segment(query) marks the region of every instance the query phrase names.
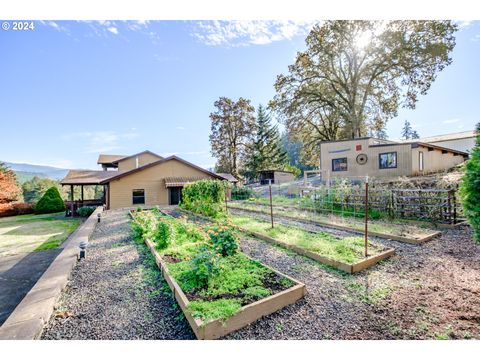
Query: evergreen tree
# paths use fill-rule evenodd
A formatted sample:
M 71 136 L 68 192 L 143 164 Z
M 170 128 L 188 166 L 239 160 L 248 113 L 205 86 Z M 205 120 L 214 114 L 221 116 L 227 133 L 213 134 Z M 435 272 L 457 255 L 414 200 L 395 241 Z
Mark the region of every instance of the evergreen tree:
M 476 125 L 477 137 L 476 144 L 470 155 L 470 159 L 466 162 L 465 169 L 465 173 L 461 180 L 460 193 L 465 215 L 474 231 L 475 240 L 480 243 L 480 163 L 480 123 Z
M 257 178 L 259 171 L 271 168 L 274 169 L 283 169 L 288 162 L 288 157 L 286 152 L 281 146 L 279 130 L 277 125 L 272 125 L 270 116 L 262 105 L 259 105 L 257 113 L 256 126 L 255 132 L 251 143 L 248 148 L 245 164 L 245 176 L 252 180 Z
M 402 138 L 406 140 L 411 139 L 412 133 L 412 128 L 410 122 L 407 120 L 406 119 L 401 133 L 402 137 Z

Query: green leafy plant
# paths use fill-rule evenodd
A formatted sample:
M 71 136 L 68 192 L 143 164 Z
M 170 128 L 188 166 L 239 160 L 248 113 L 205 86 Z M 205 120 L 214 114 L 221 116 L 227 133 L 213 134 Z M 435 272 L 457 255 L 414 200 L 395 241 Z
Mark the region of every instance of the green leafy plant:
M 171 224 L 166 221 L 159 221 L 157 225 L 156 230 L 154 235 L 154 239 L 153 239 L 156 245 L 157 249 L 163 249 L 167 247 L 171 241 L 171 240 L 174 235 L 174 228 Z
M 256 196 L 255 192 L 251 189 L 243 186 L 244 187 L 233 187 L 231 191 L 231 199 L 234 200 L 244 200 L 252 198 L 255 198 Z
M 470 155 L 470 158 L 467 162 L 465 168 L 465 173 L 461 180 L 460 191 L 464 213 L 469 223 L 473 229 L 475 240 L 480 243 L 480 135 L 477 135 L 476 144 Z M 480 134 L 480 122 L 476 128 L 478 134 Z
M 230 256 L 235 254 L 238 250 L 238 239 L 235 235 L 232 229 L 227 226 L 224 225 L 220 226 L 215 226 L 207 230 L 207 234 L 209 235 L 211 242 L 214 248 L 217 252 L 223 256 Z
M 65 205 L 57 187 L 52 187 L 47 190 L 43 196 L 36 205 L 35 210 L 36 214 L 44 214 L 49 213 L 60 212 L 65 210 Z
M 86 206 L 79 208 L 77 211 L 78 215 L 79 215 L 82 217 L 87 217 L 91 215 L 95 210 L 95 207 L 91 206 Z
M 210 217 L 216 218 L 225 215 L 224 203 L 225 201 L 225 191 L 227 186 L 226 182 L 222 182 L 217 180 L 200 180 L 185 186 L 182 191 L 182 200 L 180 206 L 181 208 Z
M 218 265 L 218 256 L 215 252 L 211 250 L 206 247 L 202 247 L 195 257 L 189 262 L 190 268 L 183 276 L 186 279 L 188 279 L 194 287 L 203 287 L 207 285 L 210 278 L 216 275 L 220 269 Z

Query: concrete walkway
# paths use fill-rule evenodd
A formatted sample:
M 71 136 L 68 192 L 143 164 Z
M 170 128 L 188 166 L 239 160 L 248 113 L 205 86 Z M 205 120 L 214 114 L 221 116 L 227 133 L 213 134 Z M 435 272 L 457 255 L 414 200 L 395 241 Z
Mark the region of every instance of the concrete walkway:
M 63 250 L 60 248 L 46 251 L 27 253 L 19 255 L 0 257 L 0 326 L 2 325 L 25 296 L 31 289 L 57 256 Z

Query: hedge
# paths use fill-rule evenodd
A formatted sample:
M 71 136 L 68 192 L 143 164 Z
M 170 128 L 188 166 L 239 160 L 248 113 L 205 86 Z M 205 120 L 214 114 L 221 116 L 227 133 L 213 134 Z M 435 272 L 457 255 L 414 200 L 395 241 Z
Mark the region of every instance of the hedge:
M 227 186 L 226 182 L 215 180 L 201 180 L 185 185 L 182 191 L 182 199 L 180 207 L 190 211 L 210 217 L 218 217 L 225 214 L 224 204 L 225 200 L 225 191 Z

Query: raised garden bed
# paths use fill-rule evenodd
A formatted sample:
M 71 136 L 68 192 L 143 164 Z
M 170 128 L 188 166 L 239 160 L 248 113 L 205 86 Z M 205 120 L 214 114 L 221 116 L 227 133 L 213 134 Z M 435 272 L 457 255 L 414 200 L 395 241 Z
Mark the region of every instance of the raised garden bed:
M 395 249 L 387 248 L 371 243 L 368 246 L 369 257 L 364 257 L 363 252 L 363 238 L 358 237 L 342 238 L 326 233 L 313 233 L 300 229 L 277 224 L 272 230 L 269 223 L 262 221 L 233 215 L 232 220 L 239 230 L 278 246 L 286 248 L 320 262 L 351 274 L 364 270 L 385 259 L 395 254 Z
M 227 256 L 218 254 L 218 272 L 211 275 L 206 283 L 197 287 L 190 276 L 192 264 L 198 263 L 198 255 L 203 253 L 205 246 L 217 249 L 215 243 L 209 243 L 207 233 L 182 219 L 174 219 L 161 214 L 157 221 L 163 222 L 175 234 L 169 245 L 164 246 L 157 233 L 150 235 L 148 231 L 144 233 L 143 240 L 151 251 L 159 268 L 198 339 L 217 339 L 243 327 L 292 303 L 303 297 L 306 292 L 305 285 L 292 278 L 258 262 L 237 251 Z M 131 212 L 132 219 L 139 227 L 143 226 L 139 213 Z M 217 229 L 219 233 L 227 230 Z
M 431 240 L 441 234 L 441 232 L 428 229 L 423 229 L 409 225 L 404 225 L 392 223 L 380 223 L 377 221 L 369 221 L 369 234 L 372 236 L 418 245 Z M 312 221 L 311 217 L 301 211 L 279 207 L 275 209 L 274 216 L 301 222 L 306 222 L 310 223 L 342 230 L 363 233 L 364 225 L 354 219 L 349 218 L 347 223 L 337 216 L 324 216 L 317 214 L 316 219 Z M 269 211 L 265 209 L 254 208 L 259 204 L 232 203 L 228 206 L 232 209 L 236 209 L 249 212 L 270 215 Z

